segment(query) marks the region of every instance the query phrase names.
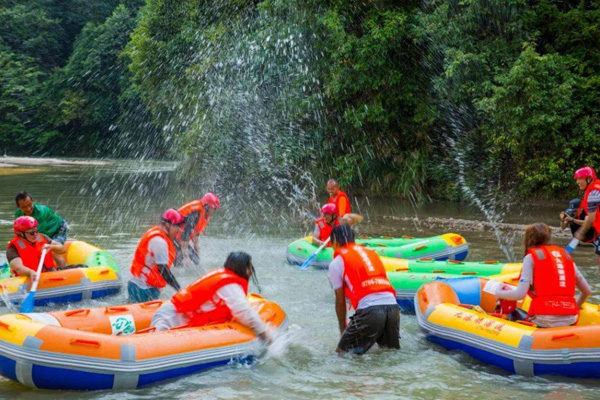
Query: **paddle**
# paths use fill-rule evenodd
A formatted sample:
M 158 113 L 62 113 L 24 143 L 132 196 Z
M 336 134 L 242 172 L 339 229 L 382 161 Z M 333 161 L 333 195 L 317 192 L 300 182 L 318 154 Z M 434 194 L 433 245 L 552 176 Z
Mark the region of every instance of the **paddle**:
M 330 241 L 331 237 L 328 237 L 322 244 L 308 259 L 303 262 L 299 269 L 302 270 L 307 268 L 310 264 L 323 249 L 327 246 Z
M 20 311 L 22 313 L 31 313 L 34 309 L 35 294 L 38 286 L 44 262 L 45 257 L 48 250 L 45 247 L 42 252 L 39 264 L 37 270 L 36 274 L 36 278 L 32 285 L 31 289 L 21 304 Z

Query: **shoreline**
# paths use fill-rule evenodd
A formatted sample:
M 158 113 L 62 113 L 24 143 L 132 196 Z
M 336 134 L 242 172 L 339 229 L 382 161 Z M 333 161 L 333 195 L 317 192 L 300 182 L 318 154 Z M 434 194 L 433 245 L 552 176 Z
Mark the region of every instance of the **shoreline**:
M 0 168 L 32 167 L 57 166 L 102 166 L 111 164 L 107 161 L 88 161 L 68 160 L 56 158 L 32 157 L 17 157 L 5 156 L 0 158 Z

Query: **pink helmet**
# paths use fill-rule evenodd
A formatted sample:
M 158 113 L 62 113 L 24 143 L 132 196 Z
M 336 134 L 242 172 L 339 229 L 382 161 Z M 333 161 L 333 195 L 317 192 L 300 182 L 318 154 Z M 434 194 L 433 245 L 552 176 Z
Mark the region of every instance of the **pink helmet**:
M 202 197 L 200 201 L 203 205 L 211 207 L 216 209 L 220 208 L 220 201 L 219 197 L 214 194 L 209 192 L 210 193 L 207 193 Z
M 180 225 L 184 223 L 184 218 L 176 209 L 172 208 L 165 211 L 162 216 L 162 221 L 170 223 L 174 225 Z
M 38 224 L 37 220 L 30 216 L 22 216 L 17 218 L 14 222 L 13 226 L 15 235 L 19 232 L 23 232 L 29 229 L 35 228 L 39 225 Z
M 588 166 L 580 168 L 576 171 L 574 175 L 574 179 L 583 178 L 588 178 L 588 177 L 594 180 L 596 179 L 596 175 L 594 169 Z
M 336 205 L 332 203 L 330 203 L 323 205 L 320 212 L 324 214 L 337 215 L 338 212 L 337 207 Z

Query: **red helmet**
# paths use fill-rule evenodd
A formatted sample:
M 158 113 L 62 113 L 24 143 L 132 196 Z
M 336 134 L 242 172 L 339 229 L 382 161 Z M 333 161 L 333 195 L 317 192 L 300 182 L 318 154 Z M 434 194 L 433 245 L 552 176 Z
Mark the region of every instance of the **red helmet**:
M 214 194 L 209 192 L 210 193 L 207 193 L 202 197 L 200 201 L 203 205 L 211 207 L 216 209 L 220 208 L 220 201 L 219 197 Z
M 586 166 L 581 168 L 576 171 L 574 175 L 574 179 L 583 178 L 588 178 L 588 177 L 594 180 L 596 179 L 596 175 L 594 169 L 590 167 Z
M 17 218 L 14 222 L 13 226 L 15 235 L 19 232 L 23 232 L 29 229 L 35 228 L 39 225 L 36 219 L 30 216 L 22 216 Z
M 162 221 L 170 223 L 174 225 L 180 225 L 184 223 L 184 218 L 176 209 L 172 208 L 165 211 L 162 216 Z
M 331 203 L 328 203 L 321 207 L 321 213 L 325 214 L 336 215 L 337 215 L 338 212 L 337 207 L 335 204 Z

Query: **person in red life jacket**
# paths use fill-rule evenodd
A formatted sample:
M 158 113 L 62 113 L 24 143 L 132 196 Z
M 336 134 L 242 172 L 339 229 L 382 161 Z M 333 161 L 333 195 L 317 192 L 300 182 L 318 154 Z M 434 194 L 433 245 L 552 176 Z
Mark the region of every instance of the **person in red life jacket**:
M 312 242 L 316 245 L 320 246 L 329 238 L 333 229 L 341 224 L 352 225 L 359 223 L 363 220 L 363 217 L 357 214 L 348 213 L 341 218 L 338 216 L 336 204 L 328 203 L 321 208 L 321 214 L 322 216 L 315 221 L 315 227 L 312 238 Z M 330 244 L 327 246 L 331 246 L 331 242 Z
M 564 211 L 559 214 L 561 222 L 561 229 L 563 230 L 568 227 L 570 229 L 573 236 L 585 222 L 585 218 L 587 214 L 581 207 L 581 199 L 574 199 L 569 202 L 569 207 Z M 596 232 L 594 228 L 590 228 L 585 234 L 584 243 L 593 243 L 596 236 Z
M 21 216 L 14 221 L 13 226 L 15 236 L 9 243 L 6 252 L 6 258 L 14 273 L 19 276 L 29 276 L 31 280 L 35 280 L 37 269 L 39 265 L 43 249 L 45 248 L 49 250 L 44 259 L 42 273 L 59 269 L 54 258 L 61 258 L 65 251 L 64 245 L 59 242 L 53 241 L 46 235 L 39 233 L 37 229 L 38 223 L 33 217 L 27 216 Z
M 181 326 L 200 326 L 227 322 L 234 318 L 239 322 L 253 330 L 261 340 L 268 343 L 272 342 L 266 325 L 251 306 L 247 298 L 249 281 L 251 277 L 258 287 L 255 271 L 249 254 L 242 252 L 235 252 L 229 254 L 222 268 L 215 269 L 201 277 L 188 287 L 177 292 L 170 301 L 165 302 L 155 314 L 151 324 L 158 332 Z
M 178 210 L 185 219 L 185 224 L 177 238 L 181 253 L 178 257 L 180 259 L 187 257 L 196 265 L 199 260 L 198 251 L 198 240 L 209 222 L 214 211 L 220 208 L 220 201 L 219 197 L 212 193 L 207 193 L 201 199 L 191 201 L 181 206 Z
M 338 211 L 338 215 L 341 217 L 348 213 L 351 213 L 351 206 L 350 201 L 346 193 L 340 190 L 338 182 L 334 179 L 330 179 L 327 183 L 327 191 L 330 196 L 328 202 L 336 205 Z
M 131 302 L 138 303 L 158 299 L 160 295 L 160 290 L 168 285 L 172 286 L 176 290 L 180 290 L 180 286 L 171 270 L 176 256 L 175 239 L 184 223 L 184 217 L 175 209 L 168 209 L 163 214 L 160 224 L 149 229 L 142 237 L 136 249 L 130 270 L 131 277 L 128 283 L 128 294 Z
M 354 233 L 351 227 L 347 225 L 341 225 L 334 228 L 331 234 L 331 239 L 335 253 L 334 258 L 329 266 L 329 276 L 335 295 L 335 306 L 341 337 L 336 349 L 337 353 L 346 353 L 363 354 L 367 351 L 376 343 L 383 348 L 400 349 L 399 336 L 400 315 L 395 296 L 396 292 L 389 281 L 384 267 L 379 257 L 374 251 L 355 244 L 354 239 Z M 356 311 L 346 327 L 346 298 Z
M 523 300 L 528 293 L 532 300 L 527 315 L 528 320 L 543 328 L 573 325 L 577 320 L 579 308 L 591 293 L 589 285 L 578 269 L 569 253 L 564 248 L 551 245 L 551 230 L 546 224 L 538 223 L 526 227 L 524 239 L 525 255 L 521 274 L 517 288 L 505 284 L 495 293 L 500 299 L 514 301 Z M 575 292 L 576 286 L 580 291 L 579 297 L 575 300 Z
M 580 241 L 585 241 L 586 234 L 592 227 L 595 231 L 595 235 L 593 242 L 595 249 L 597 267 L 600 273 L 600 212 L 597 212 L 600 205 L 600 181 L 596 176 L 595 171 L 590 167 L 583 167 L 576 171 L 574 175 L 578 186 L 584 193 L 581 204 L 581 209 L 587 214 L 584 220 L 583 224 L 575 234 L 574 238 Z M 570 253 L 575 249 L 571 243 L 567 249 Z

